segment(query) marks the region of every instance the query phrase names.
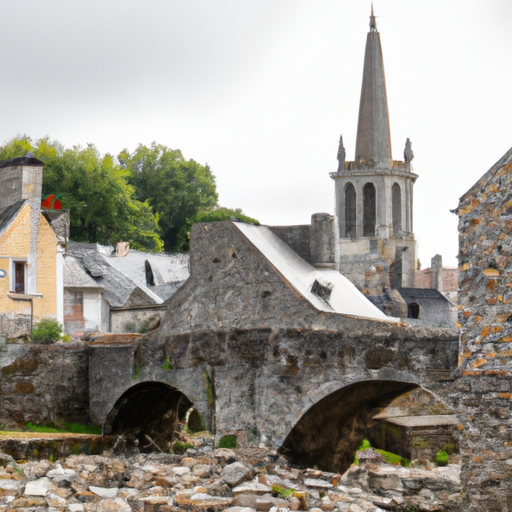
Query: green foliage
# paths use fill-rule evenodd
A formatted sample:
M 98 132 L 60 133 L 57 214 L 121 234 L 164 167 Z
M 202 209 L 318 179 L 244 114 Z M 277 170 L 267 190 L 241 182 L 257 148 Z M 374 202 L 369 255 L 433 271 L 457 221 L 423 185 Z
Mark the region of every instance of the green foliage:
M 179 251 L 188 252 L 190 241 L 190 232 L 193 224 L 204 222 L 227 221 L 231 220 L 235 218 L 243 222 L 259 225 L 259 221 L 243 214 L 243 213 L 240 209 L 232 210 L 225 208 L 216 208 L 218 209 L 208 211 L 200 212 L 190 219 L 187 219 L 179 231 L 177 239 L 177 248 Z
M 133 380 L 137 380 L 140 378 L 142 371 L 142 365 L 140 364 L 136 364 L 132 378 Z
M 125 323 L 125 332 L 129 333 L 133 333 L 136 332 L 136 323 L 132 321 Z
M 277 485 L 272 485 L 272 494 L 279 497 L 285 498 L 285 499 L 295 494 L 295 489 L 282 487 Z
M 63 432 L 63 430 L 50 423 L 46 423 L 45 425 L 37 425 L 31 422 L 26 423 L 26 428 L 28 432 L 47 433 L 59 433 Z
M 174 453 L 179 454 L 184 454 L 187 450 L 193 446 L 191 443 L 182 443 L 178 441 L 175 441 L 172 448 Z
M 441 466 L 445 466 L 448 464 L 449 456 L 449 455 L 445 450 L 441 449 L 436 453 L 436 460 L 438 465 Z
M 62 336 L 62 340 L 64 343 L 68 343 L 72 341 L 72 339 L 70 335 L 68 335 L 66 334 Z
M 395 465 L 401 464 L 404 467 L 408 467 L 410 464 L 410 460 L 402 457 L 399 455 L 380 449 L 375 449 L 375 451 L 383 455 L 384 459 L 389 463 Z M 368 439 L 364 439 L 361 445 L 357 451 L 363 451 L 372 448 Z M 355 454 L 354 464 L 359 465 L 359 460 Z
M 60 340 L 62 335 L 62 326 L 56 319 L 47 317 L 42 319 L 33 327 L 32 331 L 31 338 L 34 343 L 45 344 L 51 344 L 56 342 Z
M 209 210 L 217 205 L 218 196 L 216 189 L 215 179 L 208 165 L 203 166 L 193 160 L 185 160 L 181 152 L 153 142 L 150 147 L 140 144 L 132 155 L 125 149 L 117 156 L 122 168 L 128 171 L 129 183 L 135 187 L 137 201 L 147 201 L 157 215 L 162 233 L 165 250 L 176 250 L 178 233 L 187 220 L 192 218 L 201 212 Z
M 368 439 L 364 439 L 358 451 L 363 451 L 367 449 L 371 448 L 371 445 Z
M 208 407 L 212 407 L 213 406 L 214 398 L 213 388 L 211 380 L 207 373 L 203 373 L 203 376 L 206 393 L 207 397 Z
M 83 434 L 91 434 L 100 435 L 102 434 L 102 430 L 101 426 L 95 425 L 89 425 L 77 423 L 65 423 L 65 428 L 67 432 Z
M 37 425 L 31 422 L 27 422 L 25 429 L 29 432 L 46 433 L 66 433 L 89 434 L 101 435 L 102 431 L 101 427 L 96 425 L 89 425 L 77 423 L 64 423 L 63 427 L 59 427 L 49 422 L 44 425 Z
M 225 435 L 221 438 L 217 447 L 218 448 L 222 448 L 233 449 L 237 448 L 237 436 L 233 434 L 229 435 Z
M 41 139 L 34 143 L 29 137 L 23 137 L 11 140 L 0 149 L 0 159 L 22 156 L 28 151 L 32 151 L 37 158 L 44 162 L 43 185 L 43 194 L 57 193 L 63 195 L 62 208 L 70 210 L 70 236 L 72 240 L 115 244 L 120 241 L 129 241 L 132 248 L 160 252 L 164 247 L 159 235 L 158 217 L 154 214 L 148 202 L 136 200 L 134 187 L 128 183 L 129 171 L 123 168 L 108 154 L 102 156 L 93 144 L 89 144 L 85 147 L 64 148 L 61 144 L 48 138 Z
M 174 368 L 168 357 L 167 356 L 165 362 L 161 367 L 162 369 L 168 371 L 170 371 L 174 369 Z

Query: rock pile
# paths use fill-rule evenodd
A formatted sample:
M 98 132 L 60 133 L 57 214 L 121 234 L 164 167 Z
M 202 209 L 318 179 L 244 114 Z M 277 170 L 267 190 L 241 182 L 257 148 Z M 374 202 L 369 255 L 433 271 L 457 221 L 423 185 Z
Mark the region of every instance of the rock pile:
M 184 510 L 192 512 L 252 512 L 259 511 L 286 512 L 294 510 L 355 512 L 368 511 L 456 511 L 460 500 L 459 466 L 405 468 L 388 464 L 371 449 L 360 453 L 360 463 L 351 467 L 343 476 L 314 469 L 298 469 L 290 467 L 285 460 L 266 449 L 251 448 L 234 450 L 205 448 L 190 451 L 184 455 L 162 454 L 140 454 L 130 457 L 117 457 L 73 455 L 54 463 L 44 460 L 17 463 L 7 455 L 0 455 L 0 511 L 118 512 L 172 512 Z

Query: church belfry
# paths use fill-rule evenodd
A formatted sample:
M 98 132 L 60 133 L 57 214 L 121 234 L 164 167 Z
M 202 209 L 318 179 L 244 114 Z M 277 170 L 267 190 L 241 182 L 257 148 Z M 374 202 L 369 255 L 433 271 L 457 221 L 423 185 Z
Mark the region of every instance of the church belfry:
M 411 162 L 414 156 L 409 138 L 406 143 L 403 161 L 393 161 L 392 156 L 389 117 L 381 42 L 372 5 L 369 31 L 367 35 L 354 161 L 345 161 L 346 153 L 341 136 L 338 149 L 338 170 L 330 174 L 335 182 L 336 213 L 339 229 L 340 251 L 340 271 L 350 279 L 367 295 L 381 295 L 390 284 L 394 288 L 413 287 L 416 262 L 416 245 L 413 232 L 413 185 L 418 176 L 414 174 Z

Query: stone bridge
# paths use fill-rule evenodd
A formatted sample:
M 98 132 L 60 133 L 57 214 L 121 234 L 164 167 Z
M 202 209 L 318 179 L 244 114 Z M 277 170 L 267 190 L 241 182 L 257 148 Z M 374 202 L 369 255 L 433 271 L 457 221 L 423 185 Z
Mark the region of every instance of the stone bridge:
M 191 250 L 191 277 L 171 300 L 169 310 L 159 329 L 147 335 L 100 335 L 90 340 L 89 379 L 91 420 L 104 426 L 104 432 L 165 433 L 181 409 L 193 404 L 217 439 L 226 434 L 236 434 L 241 441 L 248 439 L 278 447 L 291 461 L 342 472 L 353 460 L 353 452 L 375 422 L 372 418 L 395 398 L 415 388 L 422 388 L 447 405 L 452 407 L 452 373 L 457 366 L 458 336 L 451 330 L 431 329 L 330 311 L 327 307 L 320 311 L 239 228 L 231 222 L 194 225 Z

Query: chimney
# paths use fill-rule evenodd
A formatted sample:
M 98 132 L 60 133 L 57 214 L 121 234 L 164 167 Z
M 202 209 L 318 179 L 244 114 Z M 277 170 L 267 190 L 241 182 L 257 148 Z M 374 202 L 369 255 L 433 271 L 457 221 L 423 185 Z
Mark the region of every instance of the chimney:
M 9 206 L 21 200 L 28 200 L 40 209 L 42 189 L 42 182 L 43 162 L 35 158 L 32 153 L 27 153 L 22 157 L 0 161 L 0 190 L 3 192 L 0 195 L 0 209 Z
M 431 259 L 431 288 L 436 289 L 441 292 L 443 292 L 443 271 L 442 256 L 438 254 Z

